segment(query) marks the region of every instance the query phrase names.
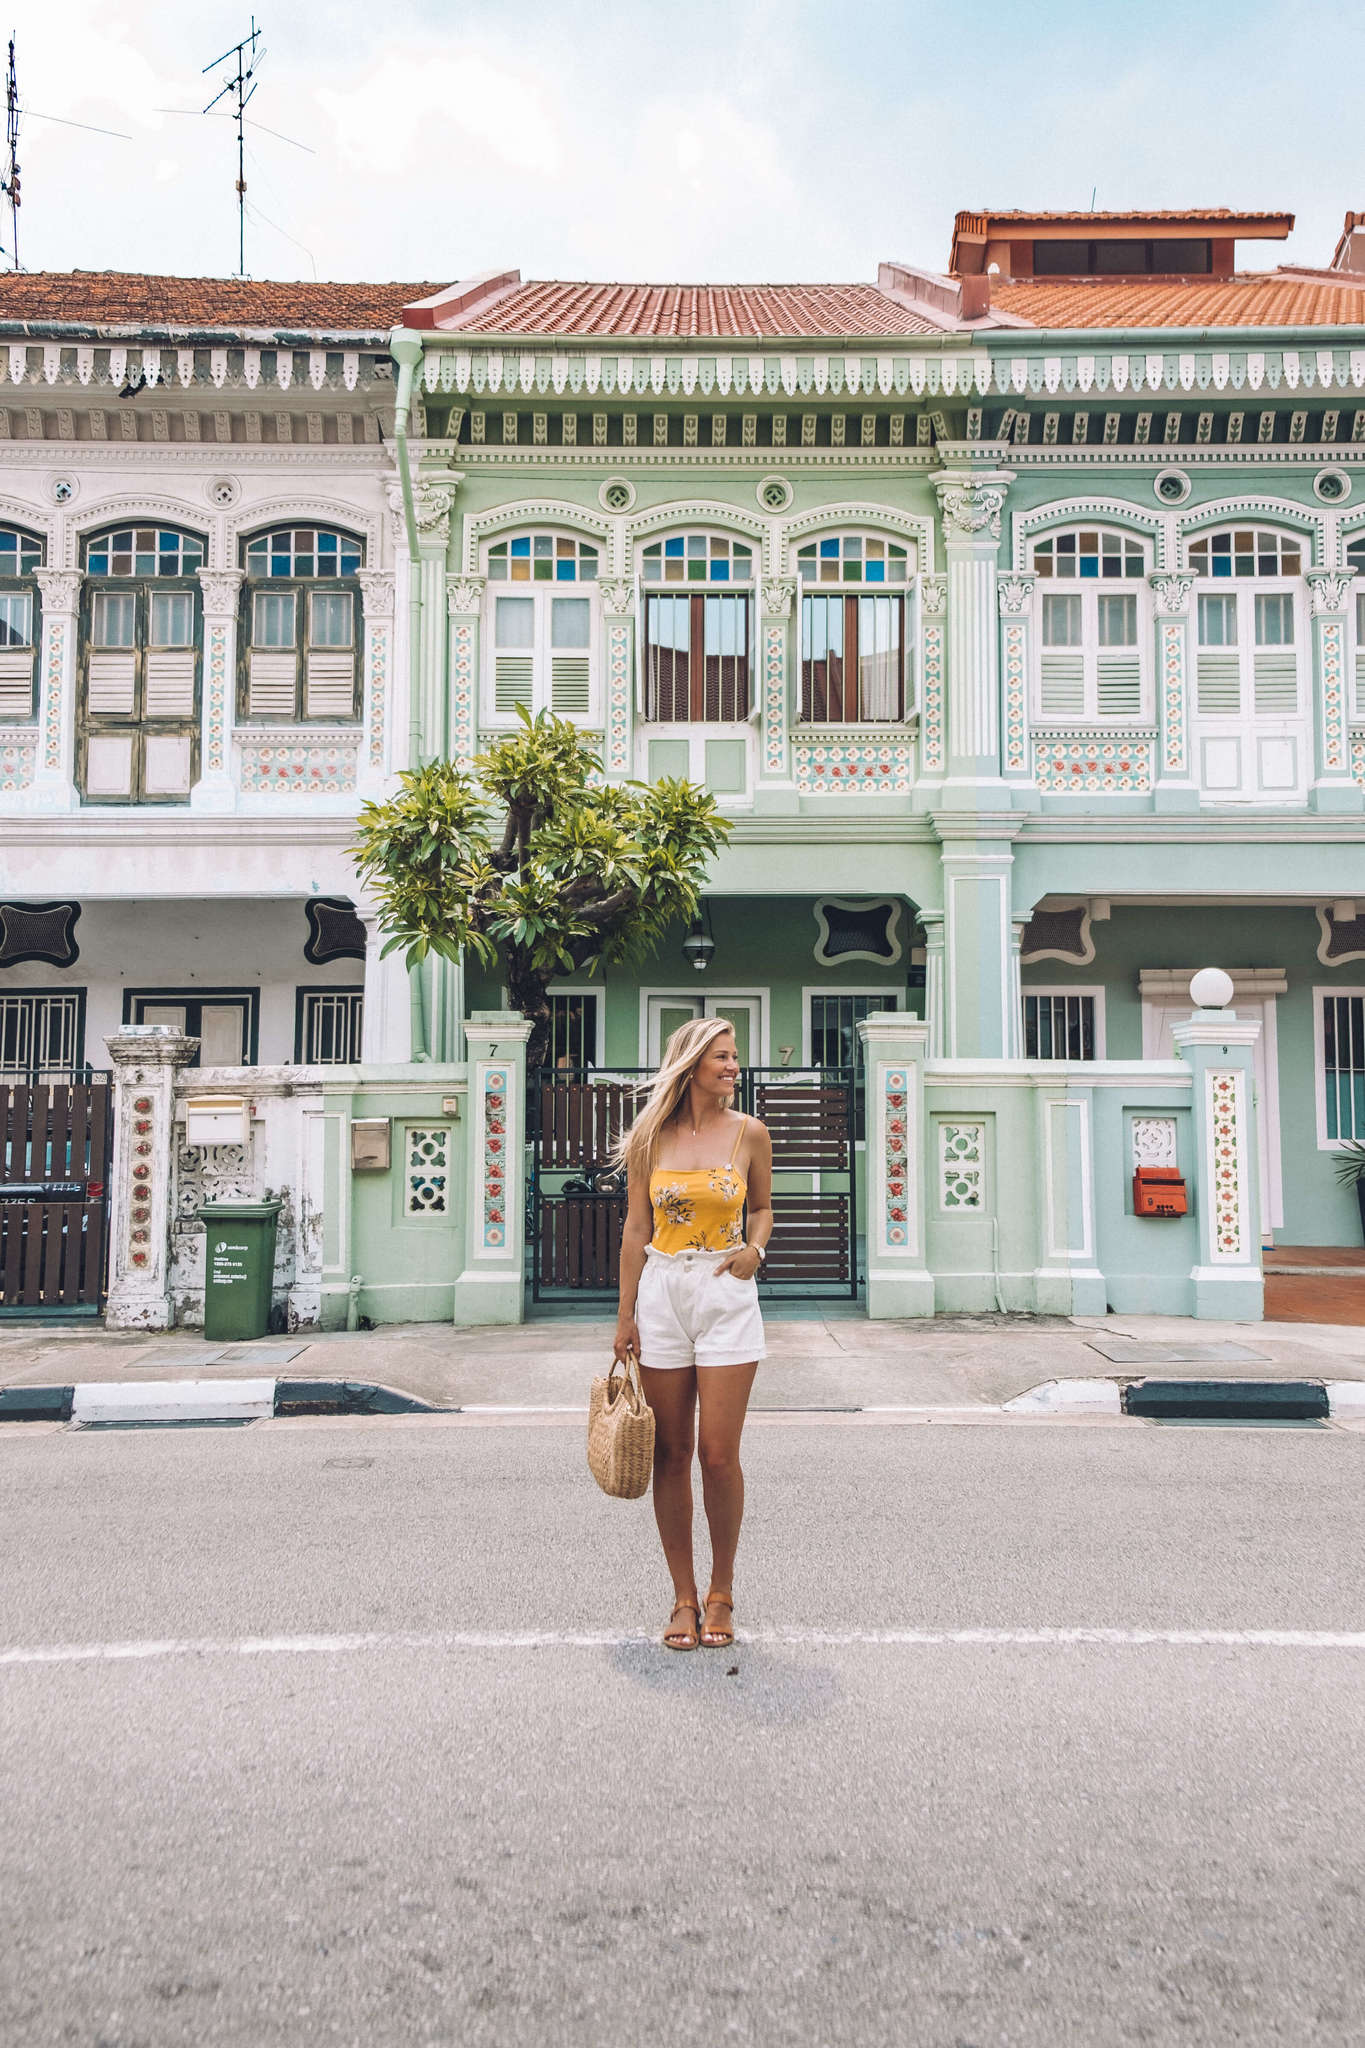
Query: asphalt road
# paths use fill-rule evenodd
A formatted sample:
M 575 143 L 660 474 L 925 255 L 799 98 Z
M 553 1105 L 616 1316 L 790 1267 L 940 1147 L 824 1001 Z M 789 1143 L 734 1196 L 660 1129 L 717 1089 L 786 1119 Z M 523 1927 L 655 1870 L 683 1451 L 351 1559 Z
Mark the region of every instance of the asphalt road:
M 1362 1512 L 1365 1436 L 1331 1430 L 759 1423 L 751 1429 L 736 1652 L 670 1656 L 651 1641 L 668 1607 L 646 1505 L 605 1502 L 585 1475 L 580 1425 L 478 1426 L 280 1422 L 241 1430 L 0 1433 L 1 2039 L 15 2048 L 307 2048 L 728 2042 L 1048 2048 L 1074 2043 L 1358 2044 L 1365 2035 Z

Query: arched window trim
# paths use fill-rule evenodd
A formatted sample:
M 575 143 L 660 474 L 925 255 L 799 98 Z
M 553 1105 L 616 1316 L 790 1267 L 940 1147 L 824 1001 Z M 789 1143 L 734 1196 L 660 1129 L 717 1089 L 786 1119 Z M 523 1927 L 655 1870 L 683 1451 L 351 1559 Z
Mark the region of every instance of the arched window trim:
M 1034 666 L 1034 717 L 1042 725 L 1107 727 L 1140 724 L 1151 712 L 1151 614 L 1147 583 L 1155 542 L 1152 534 L 1108 517 L 1079 514 L 1041 526 L 1027 537 L 1028 569 L 1035 579 L 1033 597 L 1037 650 Z M 1097 575 L 1057 575 L 1058 561 L 1074 561 L 1078 569 L 1091 558 L 1100 566 Z M 1057 544 L 1075 538 L 1075 553 L 1061 553 Z M 1080 541 L 1094 535 L 1099 546 L 1082 550 Z M 1105 561 L 1117 562 L 1117 574 L 1104 574 Z M 1119 542 L 1117 551 L 1105 551 L 1105 539 Z
M 1303 576 L 1310 559 L 1310 533 L 1271 515 L 1254 514 L 1215 520 L 1184 536 L 1186 566 L 1193 576 L 1194 708 L 1197 720 L 1231 736 L 1244 750 L 1254 745 L 1251 726 L 1285 732 L 1302 719 L 1308 656 Z M 1240 550 L 1240 559 L 1252 564 L 1250 571 L 1240 568 L 1236 536 L 1253 535 L 1252 548 Z M 1194 561 L 1194 550 L 1208 543 L 1209 565 Z M 1232 537 L 1232 548 L 1215 556 L 1214 544 L 1225 536 Z M 1270 549 L 1260 546 L 1262 536 L 1274 537 L 1273 563 Z M 1228 561 L 1227 573 L 1217 573 L 1214 562 Z
M 600 605 L 595 594 L 606 569 L 606 542 L 593 530 L 530 517 L 519 524 L 501 524 L 481 540 L 479 559 L 486 579 L 485 598 L 483 724 L 496 730 L 515 727 L 520 707 L 533 715 L 544 709 L 583 725 L 599 717 Z M 514 557 L 512 549 L 529 542 L 530 553 Z M 531 573 L 519 577 L 511 572 L 523 561 Z M 555 574 L 535 575 L 538 561 Z M 549 552 L 537 554 L 536 542 L 549 543 Z M 496 565 L 504 560 L 508 575 L 498 575 Z M 506 548 L 505 558 L 494 552 Z
M 208 559 L 208 538 L 193 527 L 167 516 L 125 514 L 95 522 L 79 537 L 83 567 L 77 734 L 77 780 L 87 802 L 100 805 L 186 804 L 199 771 L 202 664 L 202 591 L 198 572 Z M 127 534 L 133 545 L 116 550 L 114 541 Z M 176 539 L 174 553 L 161 544 L 168 534 Z
M 1365 525 L 1342 534 L 1342 566 L 1352 577 L 1351 629 L 1353 634 L 1354 718 L 1365 719 Z
M 867 587 L 904 592 L 912 585 L 920 567 L 918 545 L 910 535 L 888 533 L 877 528 L 875 523 L 841 522 L 836 525 L 800 536 L 791 546 L 791 560 L 796 578 L 804 585 L 808 580 L 829 587 Z M 825 557 L 819 552 L 833 542 L 842 547 L 846 541 L 856 541 L 864 546 L 870 541 L 887 550 L 883 566 L 891 567 L 893 549 L 903 558 L 903 574 L 897 577 L 845 577 L 808 579 L 804 572 L 803 556 L 810 550 L 816 550 L 817 564 L 827 559 L 836 560 L 844 570 L 854 565 L 842 557 Z M 873 560 L 863 553 L 862 566 L 871 566 Z
M 687 520 L 637 540 L 635 555 L 639 583 L 643 590 L 753 590 L 760 576 L 761 545 L 752 535 L 704 522 Z M 687 570 L 687 575 L 669 575 L 670 564 Z M 657 565 L 662 573 L 654 577 L 648 572 Z M 701 577 L 694 572 L 703 565 L 708 573 Z M 736 550 L 745 560 L 737 563 Z
M 36 690 L 37 657 L 42 635 L 41 591 L 34 571 L 44 564 L 45 538 L 17 523 L 0 520 L 0 542 L 12 535 L 18 545 L 12 550 L 0 547 L 0 723 L 29 723 L 37 718 Z M 12 571 L 5 569 L 6 558 L 12 556 Z M 34 558 L 25 562 L 25 545 Z
M 903 723 L 906 718 L 910 599 L 918 569 L 918 545 L 912 536 L 879 532 L 872 523 L 844 521 L 801 535 L 792 543 L 790 559 L 799 585 L 799 720 L 803 725 L 836 726 Z M 893 552 L 900 557 L 898 575 L 881 580 L 848 577 L 848 571 L 895 567 Z M 826 565 L 840 572 L 835 578 L 807 574 Z M 869 540 L 884 552 L 869 558 L 864 550 Z M 856 557 L 844 554 L 848 542 L 859 544 Z M 814 562 L 802 561 L 806 551 L 814 551 Z
M 361 661 L 364 633 L 363 590 L 360 578 L 366 555 L 365 537 L 337 521 L 319 516 L 269 520 L 237 535 L 243 577 L 238 639 L 238 720 L 246 726 L 355 725 L 361 716 Z M 287 545 L 272 547 L 263 572 L 259 550 L 278 536 L 288 536 Z M 299 538 L 308 535 L 335 543 L 332 547 L 299 548 Z M 302 575 L 295 572 L 298 562 L 308 565 Z

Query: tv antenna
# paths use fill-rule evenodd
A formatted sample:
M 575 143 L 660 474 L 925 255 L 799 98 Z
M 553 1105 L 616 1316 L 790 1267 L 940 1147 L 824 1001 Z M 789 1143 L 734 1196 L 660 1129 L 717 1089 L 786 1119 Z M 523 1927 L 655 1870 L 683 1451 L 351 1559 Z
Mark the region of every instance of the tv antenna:
M 255 74 L 266 53 L 263 47 L 258 49 L 261 32 L 252 15 L 250 33 L 202 69 L 206 75 L 224 63 L 235 60 L 235 74 L 230 74 L 220 90 L 202 111 L 206 114 L 213 112 L 220 102 L 231 95 L 228 111 L 235 123 L 237 132 L 238 170 L 236 185 L 239 219 L 239 275 L 245 277 L 245 224 L 246 212 L 245 141 L 244 136 L 245 110 L 258 88 Z
M 15 39 L 12 33 L 8 45 L 8 65 L 6 83 L 6 148 L 5 175 L 0 181 L 0 192 L 4 195 L 10 218 L 10 251 L 13 270 L 20 269 L 18 224 L 21 195 L 21 181 L 18 151 L 21 118 L 37 119 L 127 140 L 133 139 L 125 133 L 42 113 L 20 105 L 17 72 Z

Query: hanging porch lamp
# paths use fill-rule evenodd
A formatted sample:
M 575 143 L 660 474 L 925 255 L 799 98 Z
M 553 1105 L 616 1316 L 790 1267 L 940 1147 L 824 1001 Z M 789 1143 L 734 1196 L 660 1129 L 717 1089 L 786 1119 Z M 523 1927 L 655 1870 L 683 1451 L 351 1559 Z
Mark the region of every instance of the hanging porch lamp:
M 703 898 L 682 945 L 682 954 L 697 972 L 705 972 L 711 963 L 716 950 L 716 944 L 712 930 L 709 907 Z

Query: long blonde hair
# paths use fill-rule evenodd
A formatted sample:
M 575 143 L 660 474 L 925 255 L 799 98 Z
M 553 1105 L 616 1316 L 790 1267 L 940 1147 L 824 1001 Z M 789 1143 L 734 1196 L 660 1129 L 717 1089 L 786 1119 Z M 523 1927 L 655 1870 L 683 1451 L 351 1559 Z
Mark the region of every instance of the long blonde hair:
M 652 1171 L 663 1129 L 678 1109 L 700 1060 L 718 1037 L 734 1030 L 731 1022 L 723 1017 L 693 1018 L 672 1033 L 665 1046 L 660 1066 L 645 1104 L 613 1150 L 612 1162 L 644 1177 Z

